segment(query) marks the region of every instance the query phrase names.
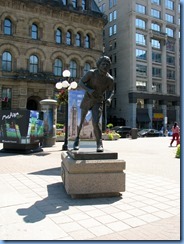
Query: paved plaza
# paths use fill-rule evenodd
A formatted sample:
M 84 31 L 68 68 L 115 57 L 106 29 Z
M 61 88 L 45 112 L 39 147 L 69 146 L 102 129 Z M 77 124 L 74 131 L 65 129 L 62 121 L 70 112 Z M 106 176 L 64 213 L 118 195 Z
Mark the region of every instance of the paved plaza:
M 160 137 L 156 138 L 120 139 L 116 141 L 104 141 L 104 148 L 110 151 L 118 152 L 118 159 L 122 159 L 126 161 L 126 191 L 122 193 L 122 197 L 114 197 L 83 199 L 72 199 L 65 191 L 60 174 L 61 156 L 61 149 L 64 142 L 58 142 L 52 147 L 43 148 L 43 152 L 26 155 L 5 153 L 0 153 L 0 192 L 1 196 L 0 201 L 0 239 L 3 240 L 113 240 L 174 240 L 176 241 L 181 239 L 180 226 L 180 159 L 175 158 L 176 146 L 169 147 L 171 137 Z M 0 149 L 4 146 L 0 143 Z

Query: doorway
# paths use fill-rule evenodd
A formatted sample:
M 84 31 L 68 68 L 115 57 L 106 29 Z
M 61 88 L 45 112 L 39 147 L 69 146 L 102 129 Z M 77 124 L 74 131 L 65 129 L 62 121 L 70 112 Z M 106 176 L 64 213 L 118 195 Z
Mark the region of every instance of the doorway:
M 38 111 L 40 109 L 40 105 L 39 102 L 41 99 L 37 97 L 30 97 L 29 99 L 28 97 L 26 108 L 29 110 L 34 110 Z

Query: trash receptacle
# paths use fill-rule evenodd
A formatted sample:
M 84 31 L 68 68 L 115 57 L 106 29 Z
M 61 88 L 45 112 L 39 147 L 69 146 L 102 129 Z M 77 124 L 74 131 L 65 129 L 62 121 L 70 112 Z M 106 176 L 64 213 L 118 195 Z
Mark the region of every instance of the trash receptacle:
M 137 128 L 132 128 L 131 131 L 131 135 L 132 139 L 137 139 L 137 132 L 138 132 Z

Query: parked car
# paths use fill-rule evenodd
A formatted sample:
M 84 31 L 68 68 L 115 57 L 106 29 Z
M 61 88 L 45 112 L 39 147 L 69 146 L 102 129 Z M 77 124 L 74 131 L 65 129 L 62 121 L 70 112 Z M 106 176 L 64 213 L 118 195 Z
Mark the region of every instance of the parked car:
M 161 136 L 160 131 L 159 131 L 155 129 L 144 129 L 138 132 L 138 134 L 139 137 L 157 137 Z
M 131 134 L 131 127 L 129 126 L 116 126 L 111 129 L 113 130 L 120 135 L 121 138 L 126 138 L 130 136 Z
M 168 136 L 172 136 L 173 134 L 172 130 L 169 130 L 168 132 Z
M 158 131 L 160 132 L 160 136 L 172 136 L 173 133 L 172 130 L 166 130 L 165 132 L 162 130 Z

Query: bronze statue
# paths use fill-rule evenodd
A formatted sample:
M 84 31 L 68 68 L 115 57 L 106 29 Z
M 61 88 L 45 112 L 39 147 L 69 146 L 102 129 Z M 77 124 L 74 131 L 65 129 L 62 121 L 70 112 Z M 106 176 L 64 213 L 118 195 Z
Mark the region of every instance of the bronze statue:
M 79 86 L 85 90 L 85 94 L 80 106 L 81 110 L 81 118 L 76 139 L 75 140 L 73 147 L 74 150 L 79 150 L 80 134 L 81 129 L 87 113 L 90 109 L 92 112 L 92 119 L 94 134 L 96 138 L 97 148 L 97 152 L 104 152 L 102 141 L 102 131 L 99 122 L 102 112 L 103 107 L 104 93 L 107 92 L 107 98 L 105 101 L 107 105 L 110 105 L 112 97 L 114 94 L 114 78 L 108 73 L 110 69 L 111 63 L 110 57 L 104 56 L 99 58 L 96 64 L 97 68 L 93 70 L 89 70 L 82 78 L 79 83 Z

